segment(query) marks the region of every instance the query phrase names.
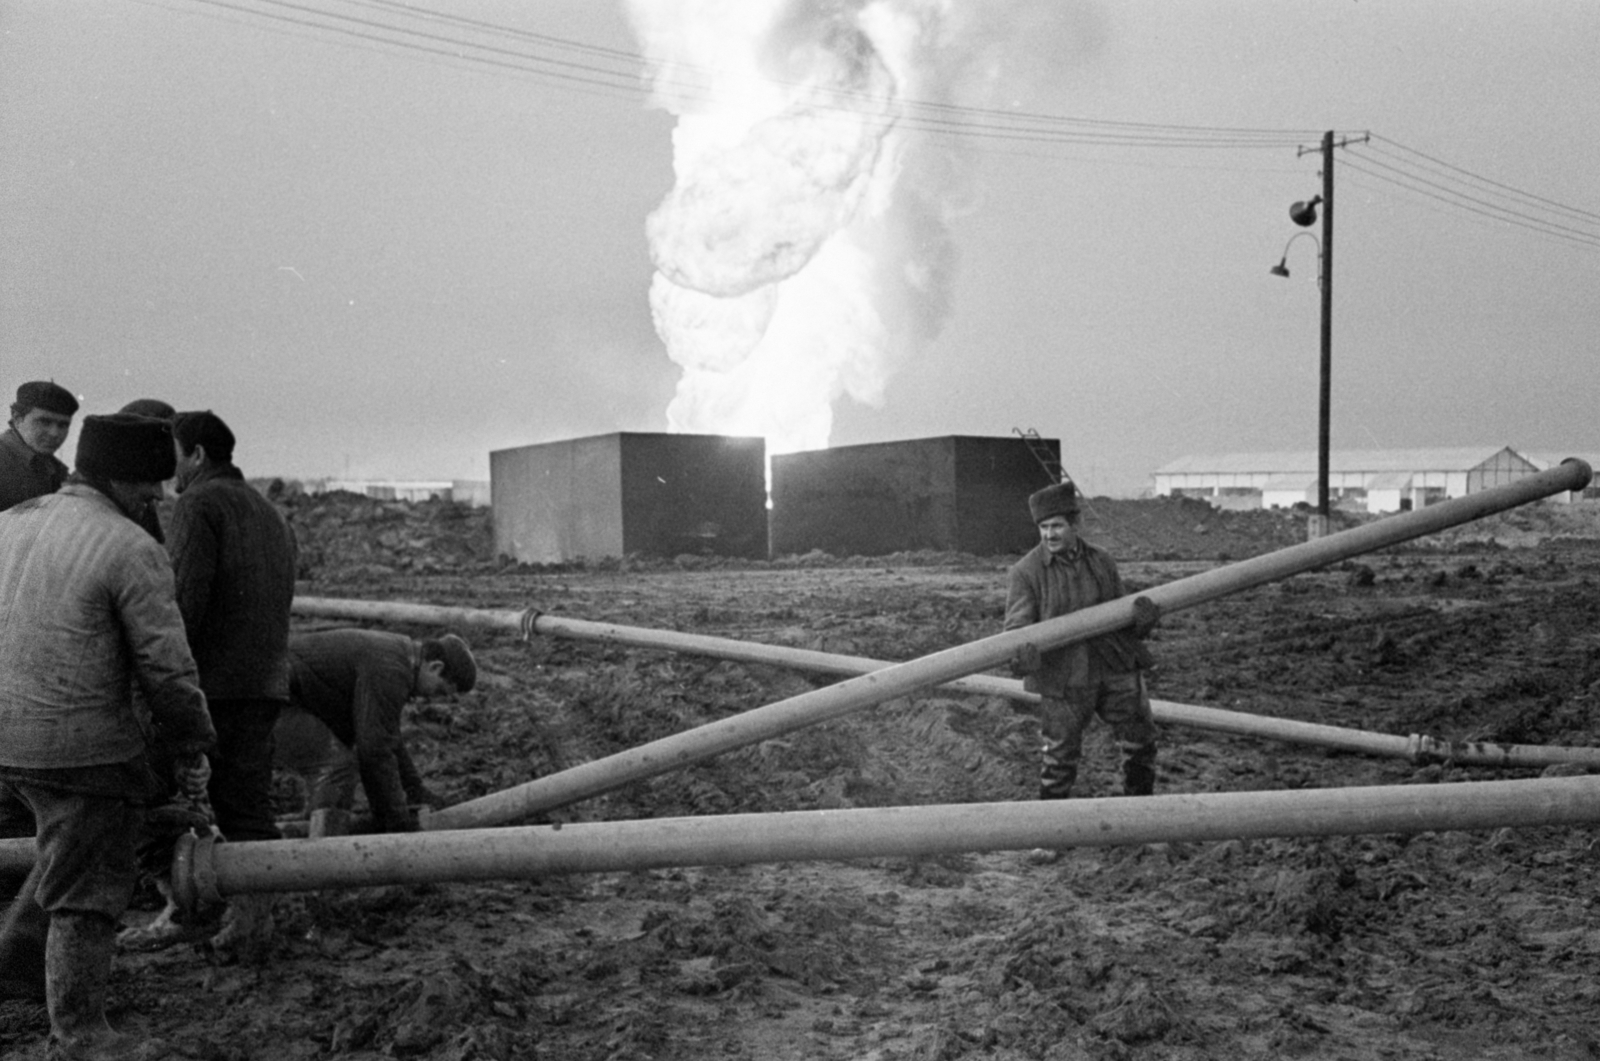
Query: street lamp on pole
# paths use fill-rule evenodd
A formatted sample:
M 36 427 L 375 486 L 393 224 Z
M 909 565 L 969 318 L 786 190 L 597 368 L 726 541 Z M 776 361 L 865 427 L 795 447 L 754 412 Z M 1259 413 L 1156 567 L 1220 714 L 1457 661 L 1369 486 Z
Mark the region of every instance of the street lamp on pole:
M 1323 193 L 1308 201 L 1296 202 L 1290 209 L 1290 219 L 1302 228 L 1308 228 L 1317 222 L 1317 206 L 1321 206 L 1321 239 L 1319 245 L 1319 286 L 1321 297 L 1320 330 L 1320 374 L 1318 452 L 1318 510 L 1309 530 L 1309 537 L 1315 539 L 1330 532 L 1329 481 L 1330 477 L 1331 334 L 1333 263 L 1333 165 L 1334 133 L 1330 130 L 1324 134 L 1321 147 L 1323 158 Z M 1299 233 L 1286 244 L 1283 260 L 1270 271 L 1273 275 L 1288 276 L 1287 261 L 1288 245 L 1304 233 Z

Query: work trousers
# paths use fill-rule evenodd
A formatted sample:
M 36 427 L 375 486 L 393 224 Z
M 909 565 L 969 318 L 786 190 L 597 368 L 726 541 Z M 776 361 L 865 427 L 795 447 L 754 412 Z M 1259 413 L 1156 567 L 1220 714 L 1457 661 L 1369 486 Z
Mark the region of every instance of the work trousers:
M 1150 795 L 1154 790 L 1157 732 L 1141 671 L 1104 677 L 1097 685 L 1067 688 L 1061 695 L 1041 697 L 1041 729 L 1043 738 L 1040 783 L 1040 799 L 1068 798 L 1077 779 L 1085 731 L 1093 718 L 1098 717 L 1111 727 L 1123 757 L 1123 790 L 1125 795 Z
M 359 777 L 359 766 L 353 750 L 340 741 L 320 719 L 302 708 L 290 705 L 281 712 L 276 725 L 274 760 L 277 765 L 292 771 L 301 777 L 306 785 L 307 795 L 305 810 L 308 815 L 317 810 L 351 810 Z
M 41 782 L 0 779 L 0 808 L 11 822 L 29 815 L 35 823 L 36 861 L 0 921 L 0 978 L 43 988 L 45 947 L 51 916 L 58 914 L 98 914 L 115 922 L 126 910 L 136 886 L 135 845 L 144 811 L 140 802 L 112 795 L 86 793 Z
M 212 756 L 208 794 L 220 833 L 228 841 L 276 840 L 282 837 L 275 824 L 272 801 L 273 728 L 286 701 L 262 699 L 212 701 L 209 706 L 217 738 L 216 750 Z

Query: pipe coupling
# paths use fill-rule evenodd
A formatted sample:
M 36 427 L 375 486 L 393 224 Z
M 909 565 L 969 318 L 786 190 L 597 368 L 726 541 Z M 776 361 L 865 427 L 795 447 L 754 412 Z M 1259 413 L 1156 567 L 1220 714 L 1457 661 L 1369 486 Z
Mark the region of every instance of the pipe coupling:
M 186 914 L 193 914 L 204 904 L 221 903 L 222 897 L 218 890 L 214 859 L 215 835 L 211 832 L 202 838 L 191 830 L 175 842 L 170 880 L 174 900 Z

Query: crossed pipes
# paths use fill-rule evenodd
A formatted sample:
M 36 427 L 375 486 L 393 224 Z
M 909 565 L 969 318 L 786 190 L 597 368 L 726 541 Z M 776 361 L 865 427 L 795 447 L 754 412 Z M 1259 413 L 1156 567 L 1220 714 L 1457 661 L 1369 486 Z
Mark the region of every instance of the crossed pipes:
M 513 823 L 704 759 L 937 685 L 959 692 L 1034 700 L 1017 681 L 978 674 L 1008 662 L 1025 643 L 1046 650 L 1101 635 L 1133 623 L 1133 596 L 900 663 L 562 618 L 533 611 L 495 611 L 415 604 L 296 598 L 293 611 L 303 616 L 363 621 L 462 626 L 583 639 L 800 668 L 855 677 L 428 814 L 420 832 L 229 844 L 185 836 L 175 851 L 172 884 L 179 902 L 214 901 L 233 894 L 408 883 L 531 878 L 567 873 L 804 860 L 927 856 L 947 853 L 1163 842 L 1589 824 L 1600 821 L 1600 776 L 1461 783 L 899 807 L 517 826 Z M 1581 491 L 1593 474 L 1586 462 L 1571 459 L 1536 475 L 1151 588 L 1143 593 L 1166 614 L 1442 530 L 1565 491 Z M 1445 742 L 1422 735 L 1392 736 L 1155 700 L 1152 706 L 1158 722 L 1406 758 L 1508 767 L 1572 764 L 1600 768 L 1600 749 Z M 0 841 L 0 870 L 26 868 L 34 857 L 32 840 Z

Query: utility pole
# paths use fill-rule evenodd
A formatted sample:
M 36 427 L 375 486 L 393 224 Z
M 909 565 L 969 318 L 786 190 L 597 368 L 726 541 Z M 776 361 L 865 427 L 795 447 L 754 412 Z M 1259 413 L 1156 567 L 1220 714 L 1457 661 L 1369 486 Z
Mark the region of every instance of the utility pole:
M 1322 259 L 1321 268 L 1319 434 L 1319 480 L 1318 511 L 1321 521 L 1320 534 L 1325 535 L 1331 531 L 1329 496 L 1330 470 L 1331 358 L 1332 325 L 1334 177 L 1334 132 L 1330 130 L 1324 133 L 1321 146 L 1323 163 L 1323 207 L 1321 245 Z
M 1315 539 L 1331 531 L 1330 493 L 1331 393 L 1334 183 L 1334 148 L 1368 141 L 1371 134 L 1335 141 L 1335 131 L 1329 130 L 1323 135 L 1320 146 L 1322 161 L 1322 190 L 1320 195 L 1307 202 L 1297 202 L 1291 207 L 1290 217 L 1298 226 L 1307 227 L 1316 223 L 1316 207 L 1321 205 L 1321 236 L 1319 246 L 1320 344 L 1317 511 L 1308 536 Z M 1287 245 L 1284 259 L 1272 272 L 1276 275 L 1287 276 Z M 1296 153 L 1303 155 L 1318 149 L 1302 147 Z

